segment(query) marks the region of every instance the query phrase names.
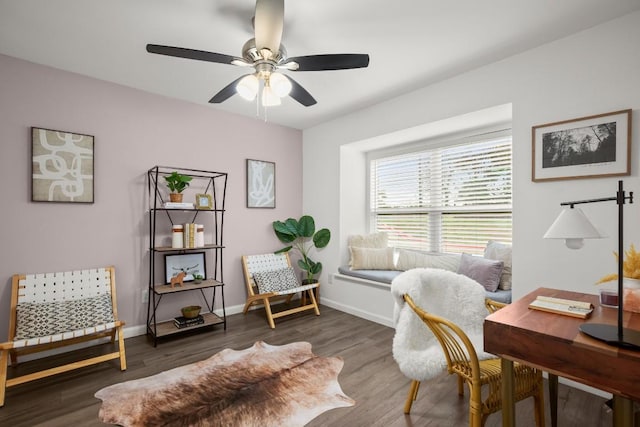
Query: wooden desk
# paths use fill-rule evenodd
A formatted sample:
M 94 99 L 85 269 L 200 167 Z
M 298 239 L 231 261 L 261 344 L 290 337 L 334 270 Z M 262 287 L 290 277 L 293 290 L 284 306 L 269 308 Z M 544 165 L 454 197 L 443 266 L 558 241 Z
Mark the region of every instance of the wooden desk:
M 513 398 L 513 361 L 521 362 L 558 376 L 564 377 L 614 394 L 614 426 L 633 426 L 633 400 L 640 400 L 640 352 L 613 347 L 579 332 L 579 326 L 585 322 L 617 324 L 617 310 L 599 306 L 598 296 L 546 288 L 540 288 L 487 317 L 484 323 L 484 347 L 485 351 L 501 356 L 503 369 L 503 426 L 514 426 L 515 408 Z M 528 304 L 540 295 L 590 302 L 594 305 L 594 311 L 587 320 L 529 309 Z M 624 327 L 640 331 L 640 314 L 624 312 Z

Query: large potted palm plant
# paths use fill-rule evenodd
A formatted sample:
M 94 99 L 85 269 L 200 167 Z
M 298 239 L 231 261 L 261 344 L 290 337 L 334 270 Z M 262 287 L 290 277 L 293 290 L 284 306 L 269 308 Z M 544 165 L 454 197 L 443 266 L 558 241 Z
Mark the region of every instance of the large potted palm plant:
M 331 233 L 327 228 L 323 228 L 317 231 L 315 229 L 315 221 L 310 215 L 304 215 L 298 220 L 290 218 L 283 222 L 279 221 L 273 221 L 273 227 L 274 231 L 279 240 L 288 245 L 275 253 L 284 253 L 293 250 L 298 251 L 300 258 L 297 263 L 301 270 L 306 272 L 306 279 L 303 280 L 303 284 L 313 283 L 317 280 L 313 278 L 322 271 L 322 262 L 315 262 L 309 256 L 310 251 L 314 248 L 318 249 L 326 247 L 330 241 Z

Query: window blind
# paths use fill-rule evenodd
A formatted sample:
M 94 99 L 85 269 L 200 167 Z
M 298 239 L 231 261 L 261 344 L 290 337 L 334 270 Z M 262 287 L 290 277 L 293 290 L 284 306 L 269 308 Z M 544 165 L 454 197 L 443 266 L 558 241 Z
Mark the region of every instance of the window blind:
M 511 243 L 512 214 L 511 135 L 502 135 L 464 143 L 377 158 L 370 161 L 370 197 L 372 222 L 374 231 L 387 231 L 390 245 L 436 252 L 481 253 L 489 240 Z

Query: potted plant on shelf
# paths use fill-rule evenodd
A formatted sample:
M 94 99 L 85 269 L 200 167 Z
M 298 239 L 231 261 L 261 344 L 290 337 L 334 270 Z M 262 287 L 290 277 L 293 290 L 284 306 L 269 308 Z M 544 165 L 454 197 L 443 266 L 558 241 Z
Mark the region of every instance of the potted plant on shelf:
M 303 280 L 303 284 L 313 283 L 317 281 L 313 277 L 321 272 L 322 268 L 322 263 L 313 261 L 309 256 L 310 250 L 314 248 L 318 249 L 326 247 L 330 240 L 331 234 L 329 230 L 325 228 L 315 231 L 315 220 L 310 215 L 304 215 L 298 220 L 290 218 L 283 222 L 279 221 L 273 221 L 273 227 L 274 231 L 279 240 L 284 243 L 289 245 L 275 252 L 278 253 L 284 253 L 293 249 L 299 252 L 300 258 L 297 263 L 301 270 L 306 271 L 306 279 Z
M 192 177 L 185 175 L 180 174 L 176 171 L 173 171 L 170 175 L 164 176 L 168 187 L 171 192 L 169 196 L 171 202 L 182 202 L 183 195 L 181 194 L 190 184 Z

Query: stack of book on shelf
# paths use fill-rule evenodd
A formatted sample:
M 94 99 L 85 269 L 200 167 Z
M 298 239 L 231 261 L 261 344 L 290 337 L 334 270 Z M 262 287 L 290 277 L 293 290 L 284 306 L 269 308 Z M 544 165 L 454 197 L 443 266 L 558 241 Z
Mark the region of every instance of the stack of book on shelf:
M 205 246 L 204 241 L 204 224 L 186 223 L 184 225 L 183 239 L 184 241 L 184 248 L 196 248 Z
M 197 325 L 202 324 L 204 323 L 204 319 L 202 315 L 198 315 L 197 317 L 191 318 L 187 318 L 183 316 L 179 316 L 175 318 L 174 319 L 174 325 L 178 328 L 180 329 Z
M 529 304 L 529 308 L 573 317 L 584 318 L 588 317 L 593 310 L 593 306 L 587 302 L 577 301 L 557 298 L 544 296 L 538 296 L 534 301 Z

